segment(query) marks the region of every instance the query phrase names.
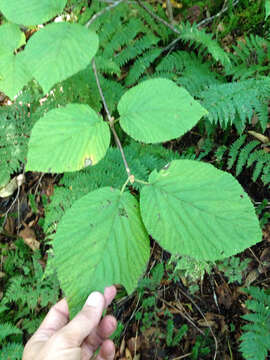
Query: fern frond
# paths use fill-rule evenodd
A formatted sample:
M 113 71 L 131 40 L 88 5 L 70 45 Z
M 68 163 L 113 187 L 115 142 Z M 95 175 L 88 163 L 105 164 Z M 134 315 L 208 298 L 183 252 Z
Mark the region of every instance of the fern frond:
M 176 77 L 176 81 L 179 85 L 183 86 L 194 96 L 206 89 L 211 85 L 216 85 L 220 83 L 220 76 L 216 73 L 212 71 L 209 63 L 204 63 L 202 58 L 193 52 L 180 51 L 176 51 L 164 57 L 156 67 L 156 73 L 158 77 L 160 73 L 161 75 L 167 72 L 169 76 L 163 76 L 168 77 L 173 74 L 174 77 Z
M 134 10 L 134 14 L 135 16 L 140 18 L 148 29 L 159 37 L 163 43 L 166 43 L 171 35 L 173 34 L 172 30 L 160 22 L 158 22 L 147 12 L 136 3 L 132 4 L 132 6 Z M 167 18 L 166 14 L 164 10 L 159 4 L 155 7 L 148 3 L 149 2 L 144 2 L 144 4 L 149 10 L 165 20 L 167 20 Z
M 114 112 L 121 97 L 124 93 L 125 92 L 125 88 L 118 82 L 110 79 L 108 79 L 104 76 L 100 75 L 99 78 L 103 93 L 107 103 L 108 109 L 109 107 L 110 112 Z
M 227 169 L 231 169 L 233 166 L 239 153 L 239 150 L 240 148 L 244 143 L 246 139 L 246 135 L 242 135 L 230 146 L 229 155 L 228 153 L 228 158 Z
M 14 335 L 23 334 L 21 333 L 23 332 L 11 323 L 8 322 L 0 324 L 0 341 L 2 341 L 6 339 L 9 335 Z
M 37 330 L 41 323 L 44 318 L 44 316 L 36 316 L 32 319 L 27 318 L 23 320 L 22 326 L 23 330 L 27 331 L 30 334 L 32 334 Z
M 130 8 L 127 3 L 123 2 L 118 6 L 110 11 L 105 12 L 104 14 L 96 19 L 91 26 L 91 29 L 99 34 L 100 47 L 104 49 L 104 48 L 109 42 L 116 33 L 118 32 L 122 25 L 123 21 L 129 18 Z
M 114 75 L 120 76 L 121 72 L 121 70 L 117 63 L 113 60 L 109 58 L 107 58 L 103 56 L 96 56 L 95 59 L 97 69 L 103 73 L 103 74 L 107 74 L 111 75 L 116 74 Z
M 193 53 L 194 52 L 189 53 L 185 51 L 175 51 L 170 54 L 163 57 L 158 65 L 157 64 L 156 71 L 159 72 L 173 72 L 177 74 L 182 73 L 190 61 L 196 61 L 195 57 L 197 56 Z
M 215 157 L 217 161 L 218 162 L 219 162 L 223 159 L 224 155 L 227 150 L 227 147 L 224 145 L 220 145 L 222 146 L 219 146 L 215 152 Z
M 254 149 L 260 142 L 255 140 L 251 141 L 241 149 L 236 166 L 236 176 L 237 176 L 241 173 L 243 169 L 246 164 L 250 154 Z
M 270 62 L 269 56 L 270 46 L 270 42 L 265 39 L 260 37 L 256 35 L 251 34 L 250 36 L 246 36 L 243 40 L 237 42 L 237 46 L 233 46 L 234 54 L 230 54 L 231 61 L 233 66 L 226 71 L 227 75 L 233 75 L 233 80 L 241 79 L 243 80 L 249 78 L 259 78 L 263 75 L 266 75 L 270 68 Z
M 57 280 L 53 276 L 43 281 L 43 270 L 37 259 L 34 257 L 32 258 L 33 264 L 33 268 L 31 271 L 30 276 L 17 275 L 11 278 L 8 284 L 8 286 L 3 298 L 2 303 L 5 304 L 13 302 L 20 306 L 25 307 L 26 311 L 26 316 L 29 312 L 29 309 L 32 310 L 39 304 L 42 306 L 46 306 L 50 303 L 54 303 L 57 299 L 59 291 L 59 286 Z M 20 316 L 24 313 L 21 311 Z
M 17 275 L 10 280 L 9 285 L 5 293 L 5 295 L 2 301 L 5 305 L 8 302 L 17 301 L 23 294 L 24 296 L 23 285 L 24 279 L 22 275 Z
M 1 359 L 6 360 L 21 360 L 24 348 L 22 344 L 14 343 L 10 343 L 3 345 L 3 346 L 1 350 Z
M 139 19 L 137 18 L 131 18 L 126 24 L 122 25 L 121 32 L 117 31 L 106 45 L 104 49 L 103 56 L 107 58 L 112 57 L 116 51 L 120 51 L 122 47 L 123 47 L 130 44 L 132 40 L 132 39 L 136 38 L 137 35 L 142 32 L 144 33 L 146 32 L 144 26 L 143 22 Z
M 157 48 L 153 48 L 145 52 L 142 56 L 138 57 L 134 64 L 131 68 L 126 78 L 125 83 L 128 86 L 135 84 L 143 74 L 149 67 L 158 57 L 162 52 L 162 49 Z
M 253 172 L 252 179 L 255 182 L 258 178 L 261 173 L 263 173 L 262 175 L 262 179 L 264 183 L 268 183 L 270 181 L 266 181 L 269 179 L 270 157 L 270 154 L 261 149 L 256 151 L 251 154 L 248 160 L 247 165 L 249 167 L 253 165 L 256 161 L 256 164 Z
M 134 39 L 129 45 L 129 46 L 125 48 L 115 55 L 114 60 L 120 67 L 124 66 L 127 62 L 133 59 L 134 59 L 140 55 L 146 50 L 152 48 L 157 45 L 158 41 L 159 43 L 159 38 L 154 35 L 155 34 L 149 33 L 145 34 L 139 38 Z
M 217 41 L 213 39 L 213 35 L 208 33 L 203 29 L 199 30 L 194 22 L 193 26 L 188 22 L 186 23 L 181 23 L 180 28 L 181 34 L 178 36 L 185 42 L 190 42 L 191 45 L 195 46 L 195 48 L 199 48 L 200 52 L 209 52 L 213 57 L 216 61 L 220 61 L 224 65 L 229 65 L 230 61 L 229 57 L 223 49 L 219 45 Z
M 270 181 L 270 154 L 265 151 L 266 150 L 256 148 L 259 146 L 260 142 L 256 140 L 249 141 L 244 147 L 242 147 L 246 140 L 247 135 L 242 135 L 232 144 L 229 151 L 227 165 L 227 169 L 230 170 L 236 164 L 236 176 L 238 176 L 244 169 L 249 167 L 254 166 L 252 173 L 252 181 L 256 182 L 259 176 L 266 186 Z M 222 157 L 226 150 L 226 148 L 221 150 L 223 150 Z
M 245 304 L 248 309 L 253 312 L 242 316 L 242 318 L 250 322 L 250 323 L 243 326 L 242 329 L 244 332 L 241 336 L 240 350 L 246 360 L 265 360 L 270 349 L 270 315 L 269 311 L 270 301 L 270 296 L 266 294 L 263 290 L 255 287 L 250 287 L 244 291 L 253 297 L 253 300 L 247 300 Z
M 190 63 L 190 65 L 186 67 L 181 76 L 177 79 L 177 83 L 182 86 L 183 86 L 190 92 L 192 96 L 197 96 L 203 91 L 207 89 L 211 86 L 219 85 L 221 82 L 218 75 L 214 72 L 209 69 L 209 65 L 205 63 L 200 63 Z
M 211 85 L 208 90 L 202 91 L 200 95 L 199 95 L 202 100 L 202 105 L 209 111 L 208 118 L 213 124 L 218 122 L 225 127 L 229 124 L 233 124 L 238 117 L 241 120 L 242 124 L 246 124 L 246 120 L 250 122 L 254 112 L 258 114 L 259 121 L 262 122 L 262 127 L 265 126 L 265 119 L 260 117 L 262 113 L 262 104 L 265 104 L 267 98 L 269 98 L 270 90 L 270 83 L 269 79 L 257 80 L 253 79 L 218 85 Z
M 30 110 L 27 105 L 21 105 L 21 100 L 28 100 L 28 98 L 24 99 L 25 95 L 17 99 L 13 105 L 0 107 L 0 183 L 0 187 L 7 182 L 11 174 L 19 170 L 26 160 L 28 140 L 30 135 L 31 129 L 34 124 L 35 120 L 33 116 L 30 116 Z

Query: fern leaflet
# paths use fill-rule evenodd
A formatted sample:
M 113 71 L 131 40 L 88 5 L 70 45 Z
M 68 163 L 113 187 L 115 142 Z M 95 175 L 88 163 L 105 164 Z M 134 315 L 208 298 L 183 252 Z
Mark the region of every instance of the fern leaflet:
M 8 323 L 4 323 L 0 324 L 0 340 L 2 341 L 6 339 L 9 335 L 20 334 L 22 334 L 22 331 L 15 326 L 11 323 L 7 322 Z
M 233 75 L 233 80 L 241 79 L 243 80 L 251 77 L 255 78 L 259 78 L 263 75 L 267 75 L 267 73 L 270 69 L 269 59 L 270 43 L 266 40 L 256 35 L 245 36 L 245 39 L 237 42 L 237 46 L 233 46 L 234 54 L 231 54 L 230 56 L 232 64 L 232 68 L 227 69 L 227 75 Z
M 206 90 L 201 92 L 199 96 L 202 100 L 203 106 L 209 111 L 208 118 L 211 122 L 216 123 L 218 122 L 225 127 L 229 124 L 235 123 L 238 117 L 243 125 L 245 125 L 247 119 L 250 122 L 254 112 L 258 114 L 258 118 L 263 129 L 264 128 L 268 120 L 266 116 L 267 100 L 269 98 L 270 90 L 270 83 L 269 79 L 257 80 L 252 79 L 250 80 L 246 80 L 224 84 L 216 85 L 212 85 Z M 261 109 L 265 107 L 263 111 Z
M 270 314 L 269 310 L 270 304 L 270 296 L 265 294 L 264 290 L 254 287 L 250 287 L 249 289 L 245 289 L 245 292 L 254 298 L 246 301 L 246 306 L 252 313 L 247 314 L 241 317 L 246 320 L 250 322 L 241 328 L 245 331 L 241 336 L 240 350 L 246 360 L 265 360 L 270 349 Z
M 204 29 L 200 30 L 196 27 L 198 26 L 194 23 L 192 26 L 189 22 L 185 23 L 180 23 L 180 29 L 181 33 L 179 37 L 185 42 L 189 42 L 197 48 L 199 47 L 201 52 L 208 51 L 213 57 L 216 61 L 220 61 L 224 65 L 229 65 L 230 61 L 229 57 L 222 48 L 221 48 L 216 40 L 214 40 L 212 34 L 206 33 Z

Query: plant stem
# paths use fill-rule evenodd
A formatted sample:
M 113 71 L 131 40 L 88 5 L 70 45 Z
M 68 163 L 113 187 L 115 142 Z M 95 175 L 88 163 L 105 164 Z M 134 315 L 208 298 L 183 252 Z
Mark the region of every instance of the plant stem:
M 125 156 L 122 145 L 118 136 L 115 130 L 114 125 L 113 123 L 110 123 L 110 127 L 115 139 L 117 145 L 120 151 L 124 164 L 128 177 L 132 176 L 131 175 L 131 172 Z
M 171 0 L 166 0 L 166 6 L 168 14 L 168 16 L 170 20 L 171 24 L 173 24 L 174 20 L 173 15 L 173 11 L 172 7 Z
M 93 58 L 92 63 L 92 67 L 95 77 L 98 88 L 102 101 L 105 110 L 107 115 L 110 127 L 114 137 L 116 143 L 120 151 L 124 164 L 128 177 L 129 179 L 131 176 L 131 172 L 125 156 L 121 142 L 115 130 L 114 125 L 114 120 L 110 113 L 102 90 L 98 76 L 95 61 Z
M 121 189 L 121 195 L 123 193 L 126 187 L 130 180 L 130 177 L 128 177 L 126 181 L 123 185 Z
M 134 181 L 138 183 L 144 184 L 145 185 L 149 185 L 149 182 L 148 182 L 141 180 L 135 178 Z
M 84 25 L 88 28 L 98 17 L 102 15 L 107 11 L 108 11 L 117 6 L 125 0 L 119 0 L 114 2 L 113 3 L 100 11 L 94 15 L 93 14 L 92 18 Z
M 141 7 L 147 12 L 156 20 L 162 23 L 169 28 L 175 33 L 179 35 L 180 33 L 181 35 L 181 31 L 179 30 L 169 23 L 154 13 L 149 9 L 148 8 L 141 0 L 137 0 L 138 3 L 140 7 Z
M 205 26 L 216 18 L 219 17 L 229 9 L 229 6 L 225 6 L 227 7 L 223 7 L 223 9 L 216 14 L 210 17 L 203 20 L 197 24 L 197 27 L 200 27 Z M 230 5 L 233 7 L 237 5 L 239 1 L 240 0 L 236 0 Z

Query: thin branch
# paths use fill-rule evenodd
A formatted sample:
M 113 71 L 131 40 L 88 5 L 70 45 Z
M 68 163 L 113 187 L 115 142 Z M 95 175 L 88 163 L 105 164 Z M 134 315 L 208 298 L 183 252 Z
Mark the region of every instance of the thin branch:
M 178 288 L 179 292 L 191 301 L 191 302 L 197 310 L 201 315 L 205 321 L 208 326 L 211 333 L 213 337 L 215 344 L 215 351 L 214 355 L 213 360 L 216 360 L 217 353 L 218 347 L 218 343 L 211 326 L 205 316 L 202 311 L 192 298 L 185 292 L 180 288 L 181 285 L 179 281 L 179 285 L 180 285 Z
M 20 194 L 20 186 L 18 186 L 17 191 L 15 198 L 12 202 L 5 214 L 4 220 L 3 223 L 3 228 L 6 222 L 7 218 L 7 217 L 12 208 L 18 199 L 18 198 Z M 18 221 L 19 223 L 19 220 Z
M 12 202 L 5 214 L 4 220 L 3 223 L 3 228 L 6 222 L 7 218 L 7 217 L 12 208 L 18 199 L 19 199 L 20 191 L 22 185 L 25 181 L 25 168 L 23 168 L 23 173 L 18 175 L 16 178 L 17 184 L 17 192 L 15 198 Z M 20 221 L 19 206 L 19 202 L 18 205 L 18 209 L 17 207 L 18 213 L 18 226 L 20 225 Z
M 93 58 L 92 63 L 92 67 L 95 77 L 99 92 L 100 95 L 102 100 L 103 105 L 107 115 L 110 127 L 114 137 L 116 143 L 120 151 L 125 167 L 127 173 L 129 178 L 131 177 L 131 172 L 125 156 L 121 142 L 115 130 L 114 125 L 114 120 L 110 113 L 102 90 L 98 76 L 95 61 Z
M 147 7 L 141 0 L 137 0 L 138 4 L 149 14 L 157 21 L 161 22 L 161 23 L 169 28 L 175 33 L 179 35 L 181 34 L 181 31 L 179 30 L 169 23 L 154 13 L 149 9 Z M 226 6 L 220 11 L 216 14 L 210 17 L 203 20 L 199 23 L 197 25 L 198 28 L 206 25 L 216 18 L 220 16 L 229 9 L 229 6 Z M 162 51 L 164 52 L 168 50 L 181 40 L 181 37 L 179 37 L 175 39 Z M 237 5 L 240 0 L 235 0 L 232 4 L 233 7 Z
M 190 356 L 191 354 L 192 356 L 192 353 L 188 353 L 187 354 L 171 359 L 174 360 L 178 360 L 186 358 Z
M 205 26 L 216 18 L 219 17 L 229 9 L 229 6 L 224 7 L 221 11 L 220 11 L 216 14 L 210 17 L 203 20 L 197 24 L 197 27 L 200 27 Z M 239 1 L 240 0 L 235 0 L 232 4 L 231 6 L 233 7 L 237 5 Z
M 96 66 L 94 58 L 92 61 L 92 68 L 94 72 L 95 77 L 99 92 L 100 96 L 101 96 L 102 102 L 104 106 L 104 108 L 106 112 L 109 122 L 112 123 L 113 121 L 113 119 L 110 113 L 104 96 L 103 93 L 98 76 Z
M 100 11 L 94 15 L 93 16 L 86 24 L 85 26 L 88 28 L 95 20 L 106 12 L 117 6 L 124 1 L 126 0 L 119 0 L 114 2 L 113 3 Z
M 169 28 L 175 33 L 179 35 L 180 34 L 181 34 L 180 30 L 177 29 L 172 25 L 154 13 L 149 9 L 148 8 L 141 0 L 137 0 L 138 3 L 140 7 L 141 7 L 148 13 L 156 20 L 162 23 Z
M 168 17 L 169 17 L 171 23 L 175 22 L 174 21 L 173 12 L 171 1 L 172 0 L 166 0 L 166 5 L 168 13 Z
M 168 302 L 162 298 L 160 297 L 158 297 L 159 300 L 181 315 L 184 318 L 202 335 L 204 335 L 204 332 L 199 328 L 196 325 L 193 321 L 193 319 L 188 315 L 187 315 L 177 307 L 176 307 L 172 305 Z

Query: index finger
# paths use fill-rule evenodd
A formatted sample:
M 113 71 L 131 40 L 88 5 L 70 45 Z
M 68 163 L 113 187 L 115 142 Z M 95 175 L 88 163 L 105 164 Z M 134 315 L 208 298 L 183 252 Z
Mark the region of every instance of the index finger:
M 40 332 L 44 333 L 45 332 L 48 336 L 49 337 L 59 330 L 68 323 L 69 319 L 69 314 L 68 305 L 66 299 L 63 299 L 57 303 L 52 307 L 47 315 L 41 324 L 36 333 L 37 334 Z

